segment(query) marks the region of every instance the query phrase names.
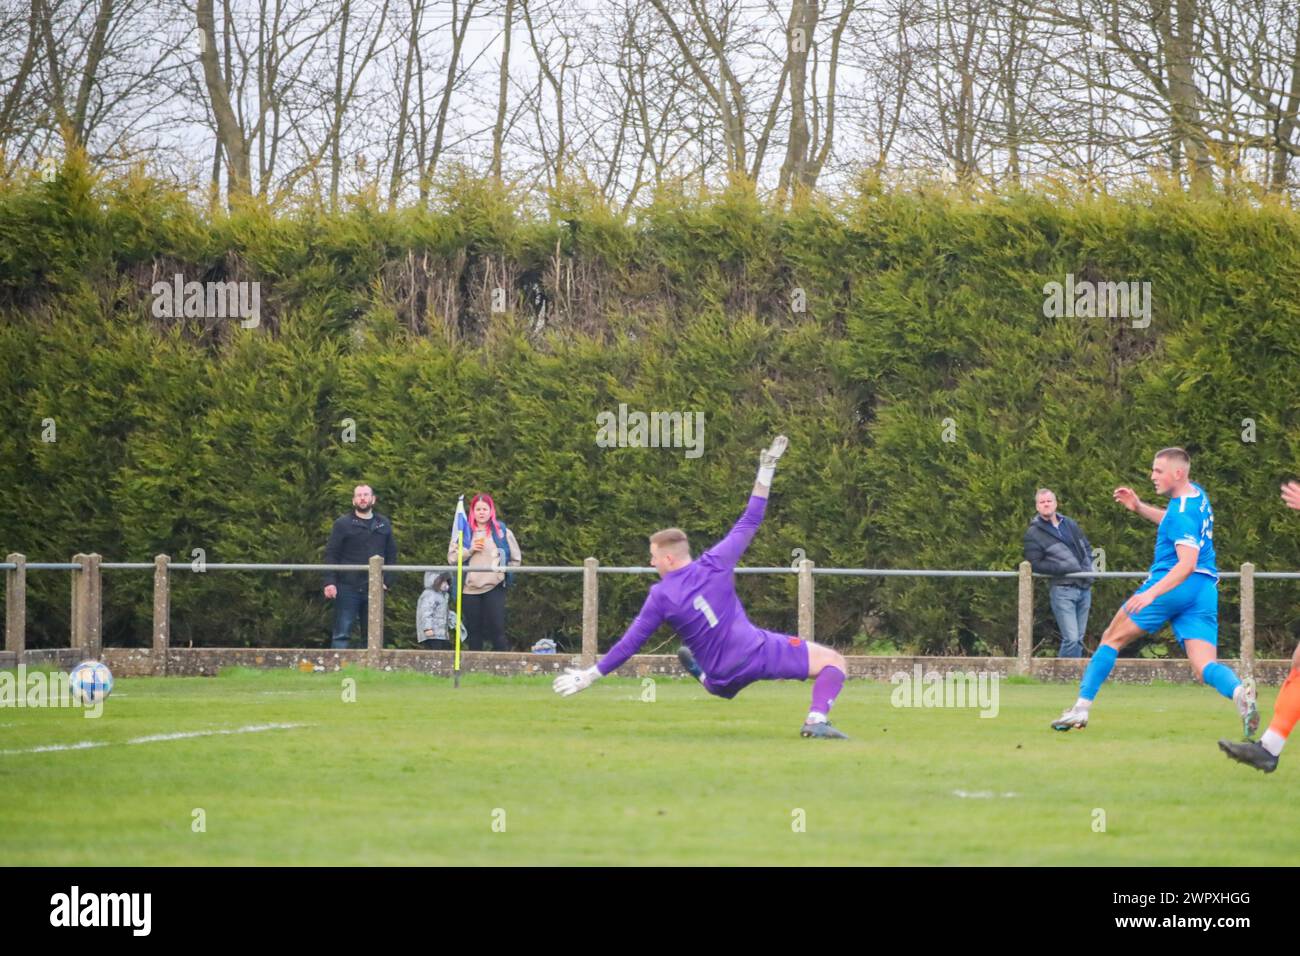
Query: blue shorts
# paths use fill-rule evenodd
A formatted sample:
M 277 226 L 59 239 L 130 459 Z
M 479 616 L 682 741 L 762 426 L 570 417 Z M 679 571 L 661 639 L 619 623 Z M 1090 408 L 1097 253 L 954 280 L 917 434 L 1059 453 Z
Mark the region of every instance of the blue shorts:
M 756 629 L 764 638 L 763 642 L 737 671 L 717 681 L 707 674 L 703 685 L 711 694 L 728 699 L 734 698 L 745 687 L 758 680 L 807 679 L 809 670 L 809 652 L 807 642 L 797 637 Z
M 1217 581 L 1205 574 L 1193 573 L 1188 579 L 1174 589 L 1159 596 L 1149 605 L 1136 614 L 1127 614 L 1144 632 L 1155 633 L 1166 623 L 1170 624 L 1179 643 L 1189 639 L 1204 640 L 1217 647 Z M 1162 579 L 1164 575 L 1159 578 L 1148 579 L 1135 593 L 1142 593 Z

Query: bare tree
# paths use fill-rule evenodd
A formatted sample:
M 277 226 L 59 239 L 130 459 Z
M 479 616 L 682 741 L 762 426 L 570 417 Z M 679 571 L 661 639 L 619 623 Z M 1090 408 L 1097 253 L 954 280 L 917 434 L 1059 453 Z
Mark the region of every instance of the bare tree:
M 831 35 L 824 126 L 817 121 L 821 110 L 821 98 L 811 96 L 812 121 L 810 126 L 809 72 L 808 65 L 810 51 L 816 53 L 819 49 L 816 34 L 819 18 L 818 0 L 794 0 L 787 28 L 788 48 L 785 72 L 790 78 L 790 122 L 786 156 L 780 172 L 778 195 L 783 198 L 791 187 L 807 189 L 814 187 L 830 152 L 833 141 L 837 83 L 842 37 L 855 8 L 855 0 L 845 0 Z
M 1036 9 L 1035 17 L 1048 24 L 1068 27 L 1078 34 L 1095 34 L 1102 39 L 1108 51 L 1123 60 L 1123 67 L 1112 67 L 1104 81 L 1097 72 L 1081 71 L 1072 52 L 1055 56 L 1052 61 L 1067 72 L 1121 96 L 1115 105 L 1129 112 L 1138 122 L 1131 143 L 1139 148 L 1147 139 L 1156 138 L 1165 149 L 1170 170 L 1179 175 L 1186 174 L 1193 188 L 1201 191 L 1213 184 L 1209 134 L 1202 119 L 1204 96 L 1195 79 L 1202 51 L 1197 24 L 1197 0 L 1078 0 L 1071 9 L 1045 2 Z M 1154 136 L 1143 135 L 1142 126 L 1153 128 Z
M 1197 191 L 1243 182 L 1296 196 L 1300 129 L 1300 0 L 871 0 L 606 0 L 598 7 L 539 0 L 0 0 L 0 173 L 77 146 L 104 166 L 141 160 L 181 182 L 211 182 L 213 196 L 303 200 L 335 207 L 354 186 L 384 194 L 391 209 L 409 196 L 428 206 L 433 184 L 452 160 L 527 189 L 581 179 L 628 213 L 652 187 L 683 178 L 741 176 L 781 202 L 800 190 L 841 184 L 864 167 L 880 176 L 947 170 L 964 183 L 997 185 L 1063 176 L 1093 188 L 1149 176 L 1161 165 Z
M 1204 1 L 1200 9 L 1200 25 L 1206 48 L 1209 124 L 1216 132 L 1223 158 L 1259 152 L 1265 188 L 1279 192 L 1291 186 L 1291 159 L 1300 153 L 1297 135 L 1300 130 L 1300 8 L 1293 0 L 1235 0 L 1231 2 Z
M 687 37 L 677 19 L 668 8 L 666 0 L 650 0 L 663 19 L 678 50 L 715 109 L 721 124 L 720 131 L 726 152 L 727 170 L 751 176 L 747 138 L 748 101 L 745 86 L 730 64 L 732 15 L 730 6 L 724 6 L 716 19 L 704 6 L 705 0 L 686 0 L 691 25 L 702 42 L 703 50 L 698 49 Z M 786 80 L 784 70 L 780 82 Z
M 6 51 L 22 46 L 23 52 L 14 71 L 0 73 L 0 85 L 7 89 L 0 106 L 0 145 L 0 172 L 8 173 L 25 151 L 22 145 L 14 149 L 24 132 L 31 133 L 33 126 L 31 112 L 37 108 L 38 98 L 33 95 L 33 77 L 42 33 L 40 24 L 41 0 L 31 0 L 24 19 L 16 8 L 12 15 L 8 10 L 0 21 L 0 43 Z M 0 64 L 8 64 L 8 57 L 0 60 Z M 21 116 L 27 123 L 20 122 Z
M 216 120 L 218 140 L 225 156 L 228 175 L 228 189 L 232 197 L 251 195 L 251 180 L 249 138 L 245 133 L 234 110 L 218 58 L 213 0 L 197 0 L 196 14 L 200 36 L 200 60 L 211 107 Z
M 462 64 L 462 53 L 471 22 L 479 0 L 451 0 L 449 25 L 451 47 L 444 73 L 443 85 L 431 119 L 426 114 L 427 102 L 424 84 L 424 56 L 421 48 L 416 46 L 416 62 L 418 98 L 417 160 L 419 171 L 419 197 L 422 207 L 428 204 L 430 188 L 443 152 L 446 130 L 454 96 L 466 72 Z
M 220 43 L 212 0 L 197 0 L 196 13 L 199 75 L 192 82 L 192 91 L 206 107 L 227 176 L 227 192 L 230 198 L 255 194 L 275 200 L 291 193 L 300 179 L 311 179 L 317 195 L 330 195 L 317 174 L 320 158 L 330 146 L 334 107 L 331 62 L 317 55 L 318 48 L 326 44 L 342 11 L 326 9 L 324 22 L 314 19 L 321 12 L 303 0 L 259 0 L 254 23 L 237 20 L 231 0 L 223 0 Z M 323 111 L 328 118 L 324 123 L 318 121 Z M 258 159 L 254 178 L 253 154 Z
M 352 18 L 352 0 L 341 0 L 340 30 L 335 57 L 334 82 L 330 97 L 330 122 L 326 138 L 330 153 L 329 201 L 332 209 L 337 208 L 340 179 L 342 174 L 342 134 L 345 118 L 356 96 L 359 83 L 382 49 L 380 45 L 386 38 L 384 32 L 388 16 L 389 0 L 383 0 L 379 10 L 360 30 L 361 39 L 355 50 L 348 47 L 349 26 Z
M 498 76 L 498 97 L 495 124 L 493 128 L 492 151 L 490 174 L 497 180 L 501 180 L 502 162 L 502 153 L 508 109 L 509 67 L 515 0 L 506 0 L 504 14 L 503 37 L 503 49 Z
M 70 148 L 83 149 L 97 162 L 107 165 L 126 160 L 131 136 L 150 126 L 153 114 L 146 102 L 156 103 L 173 95 L 167 81 L 176 44 L 155 38 L 148 26 L 146 0 L 96 0 L 78 5 L 72 0 L 25 0 L 0 8 L 0 136 L 5 169 Z

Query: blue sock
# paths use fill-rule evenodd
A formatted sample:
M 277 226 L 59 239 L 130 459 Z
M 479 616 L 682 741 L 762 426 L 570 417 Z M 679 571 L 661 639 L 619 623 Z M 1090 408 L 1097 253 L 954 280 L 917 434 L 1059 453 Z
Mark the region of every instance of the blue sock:
M 1231 700 L 1236 688 L 1242 683 L 1232 669 L 1218 662 L 1214 661 L 1206 665 L 1202 672 L 1202 679 L 1206 685 L 1214 687 L 1221 695 Z
M 1081 683 L 1079 697 L 1090 701 L 1094 699 L 1111 671 L 1118 655 L 1117 649 L 1103 644 L 1097 650 L 1090 659 Z

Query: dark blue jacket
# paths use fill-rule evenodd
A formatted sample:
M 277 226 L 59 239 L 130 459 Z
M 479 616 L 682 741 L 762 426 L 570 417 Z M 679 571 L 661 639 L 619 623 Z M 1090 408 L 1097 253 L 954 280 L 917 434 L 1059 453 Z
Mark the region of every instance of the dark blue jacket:
M 1083 588 L 1091 587 L 1092 579 L 1086 578 L 1068 579 L 1059 576 L 1071 573 L 1093 571 L 1091 546 L 1078 524 L 1072 519 L 1058 513 L 1060 522 L 1057 527 L 1037 514 L 1030 523 L 1023 540 L 1025 559 L 1029 561 L 1035 573 L 1054 576 L 1053 585 L 1070 585 Z
M 371 519 L 363 519 L 351 512 L 335 520 L 325 551 L 324 564 L 367 564 L 372 556 L 382 555 L 386 565 L 396 564 L 397 548 L 390 519 L 374 511 Z M 359 571 L 327 571 L 324 575 L 324 584 L 365 591 L 368 584 L 368 573 Z M 384 571 L 384 584 L 391 586 L 393 572 Z

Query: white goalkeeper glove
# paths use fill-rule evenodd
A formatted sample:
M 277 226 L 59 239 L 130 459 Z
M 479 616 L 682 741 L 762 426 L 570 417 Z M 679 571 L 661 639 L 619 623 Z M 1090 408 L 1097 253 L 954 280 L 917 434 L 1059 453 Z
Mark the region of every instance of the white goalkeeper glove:
M 783 435 L 777 435 L 770 447 L 760 452 L 760 465 L 757 477 L 757 482 L 771 487 L 776 465 L 788 446 L 788 438 Z
M 557 676 L 553 682 L 553 690 L 562 696 L 569 697 L 589 687 L 602 676 L 598 668 L 594 665 L 586 669 L 566 668 L 564 674 Z

